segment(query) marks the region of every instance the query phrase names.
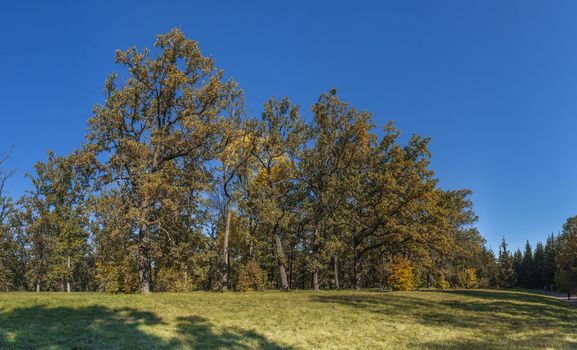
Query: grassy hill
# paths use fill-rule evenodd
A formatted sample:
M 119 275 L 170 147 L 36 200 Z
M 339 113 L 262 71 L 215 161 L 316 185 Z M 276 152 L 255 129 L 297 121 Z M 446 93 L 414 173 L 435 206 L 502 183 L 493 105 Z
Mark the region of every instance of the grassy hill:
M 383 293 L 379 292 L 332 291 L 318 292 L 215 293 L 203 292 L 184 294 L 114 295 L 91 293 L 16 293 L 0 294 L 0 348 L 5 349 L 241 349 L 509 349 L 577 349 L 577 308 L 550 297 L 518 291 L 472 290 L 451 290 Z

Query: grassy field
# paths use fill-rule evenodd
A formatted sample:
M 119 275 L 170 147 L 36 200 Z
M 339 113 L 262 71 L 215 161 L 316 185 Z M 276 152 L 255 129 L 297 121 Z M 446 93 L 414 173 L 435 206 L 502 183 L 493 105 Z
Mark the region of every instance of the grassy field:
M 378 292 L 329 291 L 323 292 L 209 293 L 130 295 L 38 293 L 16 293 L 0 294 L 0 349 L 281 349 L 564 349 L 577 349 L 577 308 L 562 301 L 529 292 L 482 290 L 453 290 L 382 293 Z

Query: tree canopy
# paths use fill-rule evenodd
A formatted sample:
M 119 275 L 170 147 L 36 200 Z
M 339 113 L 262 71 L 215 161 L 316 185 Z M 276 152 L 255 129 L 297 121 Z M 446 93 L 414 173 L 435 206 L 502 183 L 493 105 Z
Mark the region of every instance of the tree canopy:
M 498 257 L 485 247 L 485 241 L 475 226 L 476 219 L 469 189 L 443 189 L 431 167 L 430 138 L 414 134 L 401 143 L 401 132 L 392 121 L 377 126 L 370 112 L 358 109 L 343 100 L 334 89 L 322 93 L 306 117 L 288 97 L 274 97 L 265 102 L 260 115 L 250 115 L 244 108 L 244 92 L 215 65 L 214 59 L 201 53 L 198 43 L 185 37 L 179 29 L 158 36 L 152 49 L 116 51 L 115 60 L 122 72 L 111 74 L 104 82 L 104 101 L 94 107 L 84 144 L 67 157 L 48 153 L 47 162 L 38 162 L 30 178 L 33 186 L 19 201 L 8 197 L 5 190 L 11 171 L 0 172 L 0 289 L 5 290 L 133 292 L 207 290 L 246 290 L 312 288 L 356 288 L 407 289 L 425 287 L 511 287 L 519 284 L 536 287 L 557 282 L 561 287 L 577 267 L 572 258 L 574 222 L 568 222 L 561 237 L 536 246 L 535 253 L 528 244 L 520 260 L 516 260 L 503 240 Z

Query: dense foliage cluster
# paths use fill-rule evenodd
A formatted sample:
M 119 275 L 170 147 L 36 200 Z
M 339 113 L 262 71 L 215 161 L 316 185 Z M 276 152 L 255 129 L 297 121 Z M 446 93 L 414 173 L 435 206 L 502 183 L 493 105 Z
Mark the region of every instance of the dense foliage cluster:
M 153 51 L 132 49 L 116 52 L 116 60 L 128 78 L 121 82 L 115 73 L 105 81 L 105 102 L 93 108 L 85 144 L 66 158 L 49 154 L 47 162 L 39 162 L 30 176 L 34 188 L 16 202 L 2 193 L 11 173 L 0 173 L 0 289 L 5 290 L 143 292 L 157 291 L 294 289 L 299 288 L 358 288 L 473 287 L 512 286 L 518 282 L 539 285 L 551 283 L 547 246 L 526 257 L 510 256 L 505 243 L 498 259 L 484 247 L 484 240 L 473 226 L 476 219 L 468 190 L 442 190 L 430 167 L 429 139 L 414 135 L 402 144 L 399 131 L 391 122 L 377 129 L 369 113 L 357 110 L 341 100 L 334 90 L 324 93 L 312 107 L 312 117 L 304 121 L 298 107 L 285 98 L 268 100 L 259 118 L 246 115 L 242 90 L 214 66 L 213 59 L 202 55 L 196 42 L 185 38 L 178 29 L 157 37 Z M 571 261 L 563 262 L 560 270 L 572 274 L 577 265 Z M 534 264 L 540 264 L 539 283 L 536 279 Z

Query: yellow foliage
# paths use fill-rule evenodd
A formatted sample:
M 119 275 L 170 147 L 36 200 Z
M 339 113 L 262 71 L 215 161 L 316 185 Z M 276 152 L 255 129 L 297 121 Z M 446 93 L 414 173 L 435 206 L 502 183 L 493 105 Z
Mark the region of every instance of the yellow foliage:
M 469 268 L 465 270 L 466 274 L 465 287 L 469 289 L 476 288 L 478 287 L 478 282 L 476 270 L 475 268 Z
M 392 273 L 388 280 L 389 286 L 394 290 L 406 291 L 410 290 L 414 288 L 415 281 L 413 267 L 411 263 L 408 259 L 404 258 L 399 258 L 395 263 L 392 268 Z
M 465 288 L 469 289 L 478 288 L 479 284 L 477 277 L 476 269 L 474 268 L 468 268 L 463 270 L 462 270 L 457 273 L 458 285 Z
M 241 135 L 228 144 L 224 149 L 217 157 L 217 159 L 224 163 L 231 164 L 236 164 L 239 160 L 239 155 L 242 150 L 247 150 L 251 148 L 253 143 L 257 142 L 254 135 L 245 133 L 244 135 Z
M 450 284 L 449 283 L 445 278 L 442 274 L 436 282 L 436 287 L 440 289 L 446 289 L 450 288 Z
M 259 186 L 266 187 L 269 182 L 274 183 L 280 182 L 280 181 L 291 177 L 292 171 L 292 164 L 289 159 L 287 155 L 283 155 L 276 158 L 272 166 L 268 168 L 262 166 L 257 168 L 257 173 L 253 181 L 253 185 Z

